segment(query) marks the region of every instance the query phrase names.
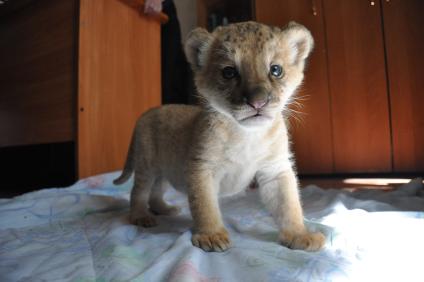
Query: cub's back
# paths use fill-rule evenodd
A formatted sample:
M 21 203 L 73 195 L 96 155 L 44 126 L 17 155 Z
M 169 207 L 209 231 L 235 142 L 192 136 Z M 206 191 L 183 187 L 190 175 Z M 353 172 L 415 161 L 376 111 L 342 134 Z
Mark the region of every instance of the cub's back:
M 187 155 L 188 149 L 190 145 L 194 127 L 197 118 L 201 111 L 200 107 L 185 105 L 167 105 L 152 109 L 141 116 L 137 122 L 136 129 L 137 143 L 141 145 L 139 153 L 151 164 L 161 164 L 161 166 L 182 166 L 181 161 L 183 161 Z

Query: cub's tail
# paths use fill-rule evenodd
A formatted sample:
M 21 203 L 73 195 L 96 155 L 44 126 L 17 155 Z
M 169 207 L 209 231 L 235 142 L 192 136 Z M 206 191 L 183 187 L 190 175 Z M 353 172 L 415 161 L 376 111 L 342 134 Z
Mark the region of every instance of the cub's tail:
M 121 175 L 116 179 L 112 182 L 116 185 L 119 185 L 125 183 L 131 176 L 134 170 L 135 162 L 135 148 L 136 142 L 135 137 L 135 133 L 133 133 L 133 134 L 128 151 L 127 158 Z

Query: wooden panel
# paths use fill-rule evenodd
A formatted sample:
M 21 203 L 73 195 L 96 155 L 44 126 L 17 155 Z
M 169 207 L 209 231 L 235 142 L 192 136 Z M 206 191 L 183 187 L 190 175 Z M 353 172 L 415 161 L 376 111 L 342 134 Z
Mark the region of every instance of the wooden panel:
M 329 98 L 326 59 L 324 24 L 322 12 L 322 2 L 319 0 L 315 1 L 305 0 L 258 0 L 256 3 L 256 20 L 268 24 L 284 27 L 290 20 L 295 20 L 310 29 L 315 40 L 315 48 L 309 60 L 306 71 L 304 84 L 298 92 L 299 102 L 304 106 L 301 108 L 295 107 L 294 109 L 303 113 L 298 115 L 300 122 L 291 119 L 295 155 L 298 168 L 300 173 L 332 173 L 333 167 L 332 144 L 330 102 Z
M 156 20 L 143 17 L 139 12 L 116 0 L 80 0 L 79 82 L 78 158 L 79 168 L 79 177 L 83 177 L 109 171 L 122 169 L 125 160 L 130 138 L 136 120 L 140 114 L 151 107 L 159 105 L 161 100 L 160 63 L 160 23 Z
M 39 0 L 41 1 L 23 1 L 21 6 L 16 6 L 15 10 L 9 14 L 1 17 L 0 25 L 0 146 L 61 142 L 74 140 L 74 120 L 76 71 L 75 62 L 75 45 L 76 41 L 75 32 L 76 5 L 75 1 Z
M 424 82 L 423 70 L 424 62 L 424 19 L 423 15 L 424 7 L 424 1 L 418 0 L 391 0 L 390 2 L 382 1 L 383 8 L 384 28 L 386 42 L 387 62 L 390 92 L 394 166 L 395 171 L 411 172 L 424 171 Z
M 337 0 L 324 0 L 324 11 L 326 22 L 329 76 L 332 112 L 335 172 L 391 172 L 391 150 L 388 107 L 382 27 L 379 1 Z

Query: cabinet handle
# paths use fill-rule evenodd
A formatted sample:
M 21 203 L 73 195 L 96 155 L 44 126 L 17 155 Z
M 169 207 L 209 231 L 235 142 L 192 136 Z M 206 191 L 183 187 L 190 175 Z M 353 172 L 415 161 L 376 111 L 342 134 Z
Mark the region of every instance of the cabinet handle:
M 316 3 L 316 0 L 311 0 L 311 4 L 312 8 L 311 6 L 312 13 L 315 17 L 316 16 L 318 15 Z

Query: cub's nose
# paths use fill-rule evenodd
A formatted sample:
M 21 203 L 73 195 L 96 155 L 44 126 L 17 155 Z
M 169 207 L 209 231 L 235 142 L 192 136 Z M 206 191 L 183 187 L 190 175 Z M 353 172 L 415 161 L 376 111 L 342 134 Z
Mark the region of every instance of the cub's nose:
M 264 100 L 261 100 L 247 101 L 247 104 L 257 110 L 258 110 L 262 108 L 268 103 L 268 99 Z
M 268 104 L 270 97 L 270 93 L 265 88 L 261 87 L 255 87 L 257 88 L 249 89 L 250 90 L 244 92 L 244 99 L 245 103 L 256 110 L 258 110 L 262 108 Z

